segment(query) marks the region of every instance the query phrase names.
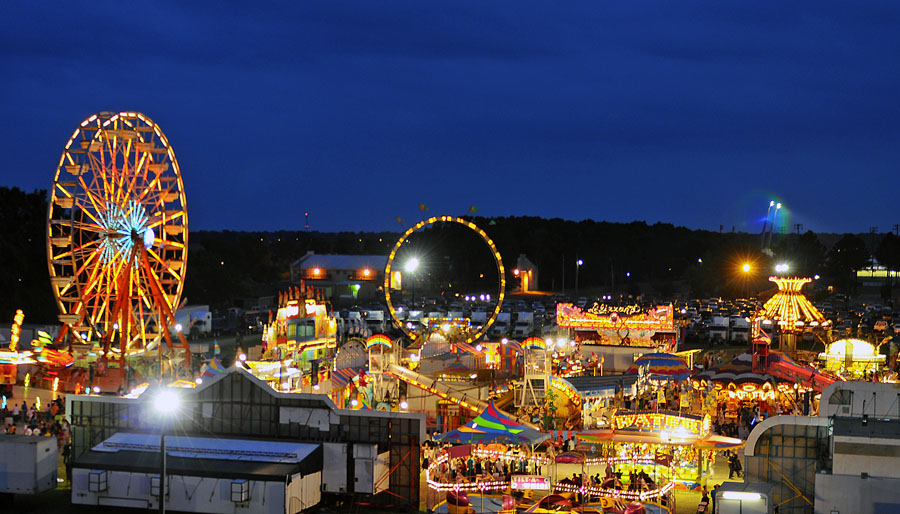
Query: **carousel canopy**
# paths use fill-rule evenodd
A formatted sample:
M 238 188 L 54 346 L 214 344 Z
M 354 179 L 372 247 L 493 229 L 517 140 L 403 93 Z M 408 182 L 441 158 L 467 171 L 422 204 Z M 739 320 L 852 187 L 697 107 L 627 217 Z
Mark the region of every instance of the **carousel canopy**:
M 752 355 L 748 352 L 739 355 L 733 359 L 718 365 L 699 373 L 693 375 L 692 380 L 697 381 L 704 380 L 708 382 L 731 383 L 738 385 L 747 383 L 762 384 L 766 382 L 773 382 L 777 380 L 774 377 L 766 373 L 757 373 L 752 371 Z M 780 357 L 773 352 L 768 355 L 767 359 L 774 359 Z
M 454 430 L 435 437 L 436 440 L 460 444 L 483 444 L 494 443 L 517 444 L 536 444 L 549 438 L 549 434 L 543 433 L 525 426 L 510 418 L 496 408 L 492 400 L 488 406 L 479 416 Z
M 684 380 L 690 376 L 691 371 L 683 359 L 675 355 L 666 353 L 650 353 L 642 356 L 635 360 L 626 372 L 630 374 L 638 374 L 638 367 L 647 366 L 649 377 L 654 380 Z

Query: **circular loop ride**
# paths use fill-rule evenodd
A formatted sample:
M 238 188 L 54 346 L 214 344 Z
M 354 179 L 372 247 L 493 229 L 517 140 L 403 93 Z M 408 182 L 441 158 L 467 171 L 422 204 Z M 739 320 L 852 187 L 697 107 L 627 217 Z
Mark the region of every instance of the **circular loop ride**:
M 472 222 L 459 217 L 449 216 L 430 217 L 419 222 L 405 231 L 395 244 L 390 253 L 384 270 L 384 292 L 386 303 L 395 326 L 401 329 L 413 342 L 421 336 L 413 331 L 400 321 L 391 298 L 392 272 L 393 263 L 398 251 L 413 233 L 429 225 L 439 222 L 456 223 L 472 230 L 486 243 L 490 250 L 495 263 L 499 279 L 499 292 L 497 296 L 497 301 L 492 310 L 491 316 L 475 334 L 466 338 L 466 343 L 471 343 L 484 336 L 496 320 L 499 313 L 505 296 L 506 278 L 501 256 L 494 243 L 482 229 Z
M 108 355 L 110 342 L 118 337 L 121 356 L 130 350 L 145 348 L 148 342 L 164 337 L 171 348 L 170 326 L 175 326 L 174 315 L 181 298 L 187 253 L 188 229 L 185 195 L 179 166 L 172 148 L 159 126 L 143 114 L 136 112 L 102 112 L 86 118 L 68 139 L 58 163 L 48 209 L 47 246 L 49 272 L 63 327 L 58 340 L 63 340 L 67 335 L 77 341 L 99 339 L 105 346 L 103 355 Z M 188 348 L 183 335 L 178 332 L 183 347 Z

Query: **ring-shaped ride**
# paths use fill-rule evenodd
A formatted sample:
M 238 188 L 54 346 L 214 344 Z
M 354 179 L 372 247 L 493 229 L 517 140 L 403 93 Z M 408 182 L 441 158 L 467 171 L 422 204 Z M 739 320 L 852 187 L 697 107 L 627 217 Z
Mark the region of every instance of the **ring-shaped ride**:
M 481 328 L 473 336 L 467 336 L 466 343 L 471 343 L 478 340 L 485 335 L 496 320 L 500 311 L 505 296 L 506 278 L 501 256 L 493 241 L 482 229 L 472 222 L 459 217 L 451 216 L 435 216 L 419 222 L 406 230 L 396 243 L 390 253 L 384 270 L 384 292 L 386 303 L 395 326 L 401 329 L 413 342 L 420 336 L 400 321 L 391 298 L 391 286 L 393 262 L 399 249 L 413 233 L 427 226 L 438 222 L 457 223 L 470 229 L 478 235 L 488 246 L 495 263 L 499 279 L 499 292 L 490 317 Z

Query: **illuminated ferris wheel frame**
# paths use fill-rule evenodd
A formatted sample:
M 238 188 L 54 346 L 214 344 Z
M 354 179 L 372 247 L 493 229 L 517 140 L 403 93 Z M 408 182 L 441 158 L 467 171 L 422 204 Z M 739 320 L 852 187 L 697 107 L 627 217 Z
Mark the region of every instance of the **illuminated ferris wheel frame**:
M 472 222 L 459 217 L 449 216 L 440 216 L 426 219 L 417 223 L 405 231 L 395 244 L 389 255 L 384 272 L 384 295 L 390 314 L 395 326 L 400 329 L 412 340 L 416 340 L 419 336 L 400 321 L 391 298 L 391 283 L 393 263 L 397 253 L 409 236 L 420 229 L 438 222 L 455 223 L 466 227 L 473 231 L 486 243 L 490 250 L 495 263 L 499 279 L 499 291 L 496 303 L 489 318 L 480 330 L 475 335 L 468 337 L 465 342 L 470 343 L 478 340 L 485 335 L 496 320 L 500 312 L 505 295 L 506 281 L 504 268 L 501 256 L 493 241 L 482 229 Z
M 122 358 L 129 352 L 145 349 L 147 343 L 165 338 L 169 348 L 173 347 L 169 327 L 176 326 L 173 314 L 180 302 L 187 254 L 188 229 L 185 194 L 179 166 L 169 141 L 156 123 L 140 112 L 102 112 L 86 118 L 67 141 L 57 167 L 48 210 L 47 249 L 49 272 L 63 327 L 57 339 L 60 343 L 67 335 L 76 341 L 97 339 L 104 345 L 102 357 L 111 357 L 110 344 L 118 339 L 118 347 L 111 350 Z M 191 354 L 183 333 L 176 331 L 187 360 Z

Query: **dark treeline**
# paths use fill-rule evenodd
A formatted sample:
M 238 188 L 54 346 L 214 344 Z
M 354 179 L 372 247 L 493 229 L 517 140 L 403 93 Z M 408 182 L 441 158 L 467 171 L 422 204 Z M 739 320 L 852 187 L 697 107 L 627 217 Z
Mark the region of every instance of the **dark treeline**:
M 760 234 L 695 230 L 663 223 L 616 223 L 523 217 L 489 218 L 476 217 L 471 219 L 487 232 L 502 254 L 510 283 L 518 255 L 523 254 L 539 268 L 539 289 L 574 293 L 576 260 L 582 259 L 578 281 L 583 294 L 627 294 L 650 293 L 661 296 L 685 294 L 695 297 L 751 295 L 771 288 L 767 279 L 776 262 L 789 262 L 793 275 L 808 276 L 820 275 L 823 282 L 851 295 L 856 292 L 855 270 L 867 266 L 873 256 L 890 269 L 900 269 L 900 239 L 893 234 L 860 235 L 775 234 L 771 257 L 760 252 Z M 311 251 L 319 253 L 387 255 L 400 233 L 363 233 L 191 231 L 184 296 L 191 304 L 209 304 L 217 308 L 239 305 L 246 299 L 271 295 L 288 284 L 290 263 Z M 25 310 L 27 323 L 55 323 L 57 311 L 49 281 L 46 253 L 47 191 L 24 192 L 17 188 L 0 188 L 0 320 L 11 320 L 16 308 Z M 497 279 L 483 241 L 464 228 L 438 225 L 410 236 L 411 245 L 427 249 L 430 279 L 448 282 L 482 274 L 487 282 Z M 479 280 L 470 279 L 457 287 L 474 286 Z M 751 273 L 741 271 L 743 263 L 751 263 Z

